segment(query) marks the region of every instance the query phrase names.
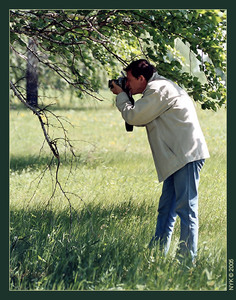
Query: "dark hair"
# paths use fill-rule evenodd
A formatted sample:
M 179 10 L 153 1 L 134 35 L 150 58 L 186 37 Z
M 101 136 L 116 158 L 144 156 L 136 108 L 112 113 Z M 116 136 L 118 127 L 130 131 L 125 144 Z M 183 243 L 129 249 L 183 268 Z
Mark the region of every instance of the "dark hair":
M 148 60 L 143 59 L 139 59 L 139 60 L 134 61 L 124 69 L 126 72 L 131 71 L 132 75 L 136 78 L 138 79 L 140 75 L 143 75 L 146 80 L 148 81 L 152 76 L 155 71 L 156 73 L 156 68 L 147 61 Z

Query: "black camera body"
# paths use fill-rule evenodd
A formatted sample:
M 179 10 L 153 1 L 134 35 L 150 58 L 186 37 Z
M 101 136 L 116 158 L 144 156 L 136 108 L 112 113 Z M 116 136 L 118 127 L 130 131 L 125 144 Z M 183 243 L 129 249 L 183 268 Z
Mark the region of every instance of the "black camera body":
M 127 81 L 127 77 L 125 76 L 123 72 L 121 72 L 123 76 L 124 77 L 120 77 L 117 79 L 109 80 L 108 82 L 108 86 L 109 88 L 113 88 L 113 86 L 112 82 L 113 80 L 115 84 L 121 87 L 128 96 L 130 101 L 131 101 L 132 105 L 134 105 L 134 100 L 130 94 L 129 91 L 126 86 Z M 130 132 L 133 131 L 133 125 L 131 125 L 126 122 L 125 123 L 126 131 Z
M 124 91 L 126 91 L 126 87 L 127 77 L 123 74 L 125 73 L 121 72 L 123 76 L 124 77 L 120 77 L 117 79 L 109 80 L 108 82 L 108 86 L 109 88 L 113 88 L 112 81 L 114 81 L 116 85 L 120 86 Z

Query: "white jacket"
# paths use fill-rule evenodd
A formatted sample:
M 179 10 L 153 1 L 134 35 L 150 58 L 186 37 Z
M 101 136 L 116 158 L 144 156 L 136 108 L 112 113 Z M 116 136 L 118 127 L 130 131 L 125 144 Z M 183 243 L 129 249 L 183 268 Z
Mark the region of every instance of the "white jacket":
M 197 116 L 194 105 L 192 100 L 184 90 L 171 81 L 155 73 L 154 73 L 147 85 L 143 93 L 143 97 L 135 102 L 133 107 L 125 91 L 117 95 L 116 105 L 121 113 L 124 120 L 131 125 L 138 126 L 146 126 L 147 133 L 157 172 L 159 181 L 161 182 L 188 163 L 196 160 L 208 158 L 209 154 L 205 140 Z

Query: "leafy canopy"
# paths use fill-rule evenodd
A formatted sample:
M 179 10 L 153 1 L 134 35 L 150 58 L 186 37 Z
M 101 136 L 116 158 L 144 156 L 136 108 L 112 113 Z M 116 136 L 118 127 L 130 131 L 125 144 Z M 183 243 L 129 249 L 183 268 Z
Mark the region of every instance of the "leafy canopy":
M 23 66 L 18 61 L 25 61 L 29 38 L 33 39 L 37 46 L 35 53 L 40 64 L 40 73 L 44 74 L 49 69 L 80 92 L 92 94 L 96 97 L 96 91 L 104 85 L 104 80 L 100 75 L 102 70 L 111 77 L 115 78 L 125 66 L 135 59 L 146 58 L 154 64 L 160 74 L 176 82 L 187 90 L 194 100 L 201 103 L 203 109 L 207 108 L 215 110 L 226 102 L 225 76 L 226 72 L 226 12 L 222 10 L 184 10 L 10 10 L 10 19 L 11 65 L 11 76 L 20 84 L 19 72 L 16 72 L 16 67 Z M 177 51 L 176 45 L 177 41 L 182 42 L 182 49 L 188 50 L 184 56 L 184 51 Z

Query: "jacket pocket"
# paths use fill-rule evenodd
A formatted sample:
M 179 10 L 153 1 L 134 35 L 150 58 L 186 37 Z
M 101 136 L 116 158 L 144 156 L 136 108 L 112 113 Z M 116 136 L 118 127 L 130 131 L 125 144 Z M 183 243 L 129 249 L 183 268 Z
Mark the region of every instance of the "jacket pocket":
M 164 156 L 168 157 L 168 159 L 172 161 L 173 160 L 178 161 L 178 157 L 176 151 L 174 151 L 162 138 L 161 140 L 163 147 L 163 151 L 167 152 L 166 153 L 166 155 Z
M 165 143 L 164 143 L 166 147 L 171 155 L 172 156 L 177 157 L 176 153 Z

